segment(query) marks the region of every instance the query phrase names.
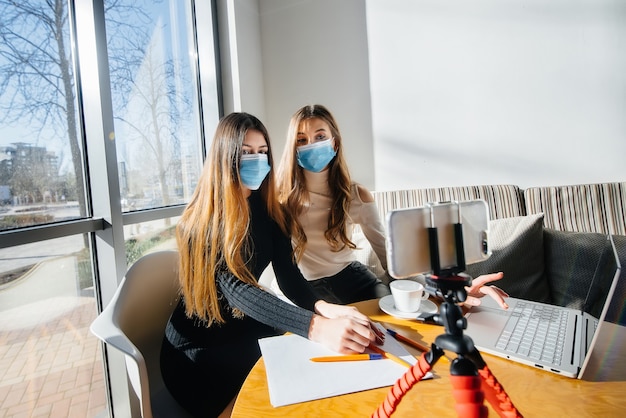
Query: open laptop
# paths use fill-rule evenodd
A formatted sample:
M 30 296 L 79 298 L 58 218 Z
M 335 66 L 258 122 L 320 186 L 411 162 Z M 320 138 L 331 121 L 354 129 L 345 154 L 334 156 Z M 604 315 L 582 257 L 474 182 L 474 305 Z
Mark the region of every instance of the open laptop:
M 508 310 L 502 310 L 492 298 L 484 297 L 480 306 L 472 308 L 466 316 L 468 324 L 465 334 L 470 336 L 479 350 L 525 364 L 570 377 L 588 380 L 612 380 L 611 376 L 626 380 L 626 351 L 623 346 L 626 341 L 626 327 L 608 320 L 607 315 L 610 306 L 618 307 L 624 305 L 624 295 L 622 291 L 617 291 L 621 268 L 617 252 L 612 237 L 609 235 L 598 260 L 593 279 L 582 308 L 578 310 L 514 298 L 507 298 Z M 540 342 L 544 336 L 547 340 L 542 346 Z

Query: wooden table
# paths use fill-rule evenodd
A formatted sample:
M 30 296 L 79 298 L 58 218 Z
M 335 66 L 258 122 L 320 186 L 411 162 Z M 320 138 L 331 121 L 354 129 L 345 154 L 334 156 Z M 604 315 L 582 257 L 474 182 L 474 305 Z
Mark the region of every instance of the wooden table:
M 588 417 L 617 417 L 626 415 L 626 381 L 614 382 L 590 382 L 564 377 L 486 354 L 482 354 L 492 372 L 505 389 L 519 411 L 526 417 L 548 417 L 565 416 Z M 245 381 L 234 406 L 232 418 L 267 417 L 315 417 L 322 416 L 345 417 L 369 417 L 385 399 L 389 391 L 387 387 L 275 408 L 270 405 L 264 362 L 261 357 Z M 436 379 L 418 382 L 402 400 L 393 414 L 394 418 L 423 416 L 428 417 L 456 417 L 449 376 L 450 362 L 442 359 L 432 368 Z M 398 319 L 384 313 L 379 309 L 377 299 L 355 304 L 359 310 L 385 326 L 413 339 L 429 345 L 443 330 L 441 326 L 428 325 L 409 320 Z M 490 416 L 498 416 L 486 401 Z M 419 351 L 405 345 L 412 354 L 420 355 Z M 455 353 L 445 353 L 449 359 L 456 357 Z M 296 375 L 293 383 L 298 385 Z

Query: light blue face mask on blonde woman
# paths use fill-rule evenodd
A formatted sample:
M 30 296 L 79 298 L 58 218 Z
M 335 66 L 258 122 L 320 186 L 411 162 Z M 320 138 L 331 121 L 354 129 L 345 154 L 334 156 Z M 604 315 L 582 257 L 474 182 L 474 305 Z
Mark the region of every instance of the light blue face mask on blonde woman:
M 258 154 L 245 154 L 241 156 L 240 167 L 240 177 L 244 186 L 251 190 L 257 190 L 260 186 L 270 171 L 270 167 L 267 154 L 256 153 Z
M 335 156 L 336 152 L 331 142 L 332 137 L 330 139 L 301 146 L 297 148 L 297 159 L 300 166 L 306 170 L 314 172 L 320 172 L 326 167 Z

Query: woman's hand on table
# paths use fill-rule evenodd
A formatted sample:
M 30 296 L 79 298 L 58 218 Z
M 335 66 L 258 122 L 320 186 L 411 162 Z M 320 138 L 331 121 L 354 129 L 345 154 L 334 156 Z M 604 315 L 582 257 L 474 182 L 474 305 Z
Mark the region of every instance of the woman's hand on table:
M 362 313 L 354 306 L 333 304 L 322 300 L 320 300 L 315 305 L 316 312 L 326 318 L 332 319 L 337 318 L 343 318 L 348 317 L 362 324 L 370 327 L 372 331 L 376 334 L 377 338 L 376 342 L 380 344 L 384 341 L 385 335 L 380 329 L 373 324 L 369 317 Z
M 315 306 L 315 310 L 318 315 L 314 315 L 309 332 L 309 339 L 319 342 L 337 352 L 346 354 L 351 353 L 363 353 L 368 346 L 372 343 L 381 344 L 384 342 L 384 333 L 375 326 L 368 317 L 360 312 L 356 307 L 333 304 L 322 301 L 318 301 Z
M 319 300 L 315 305 L 315 312 L 324 317 L 329 318 L 349 317 L 361 322 L 365 324 L 370 322 L 369 318 L 365 315 L 360 312 L 356 307 L 352 306 L 329 303 L 323 300 Z
M 486 285 L 487 283 L 498 280 L 503 279 L 503 272 L 482 275 L 472 280 L 471 286 L 466 286 L 467 298 L 463 304 L 468 307 L 481 305 L 480 299 L 486 295 L 492 297 L 504 310 L 509 309 L 504 299 L 509 296 L 505 291 L 493 285 Z

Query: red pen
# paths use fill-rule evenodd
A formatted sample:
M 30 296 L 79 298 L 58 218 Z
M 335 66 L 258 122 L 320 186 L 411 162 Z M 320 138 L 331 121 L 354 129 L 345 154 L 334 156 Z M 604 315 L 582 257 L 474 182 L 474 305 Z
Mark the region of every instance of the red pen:
M 390 329 L 387 329 L 387 331 L 390 335 L 396 339 L 416 348 L 423 352 L 428 352 L 430 349 L 426 346 L 416 341 L 410 339 L 399 334 L 395 331 Z

